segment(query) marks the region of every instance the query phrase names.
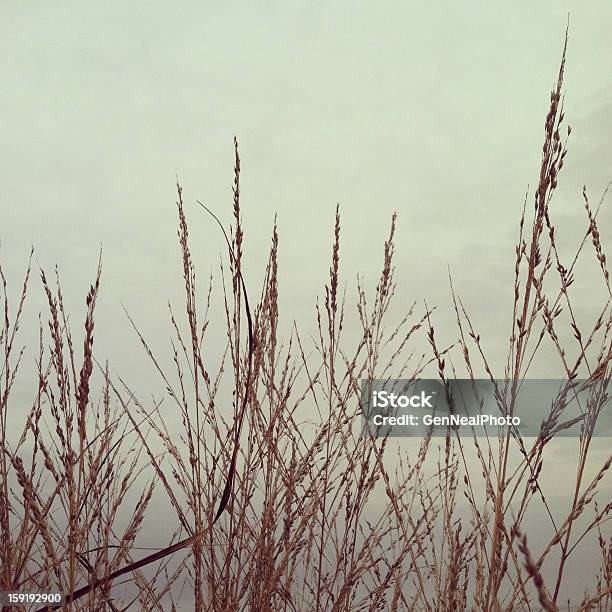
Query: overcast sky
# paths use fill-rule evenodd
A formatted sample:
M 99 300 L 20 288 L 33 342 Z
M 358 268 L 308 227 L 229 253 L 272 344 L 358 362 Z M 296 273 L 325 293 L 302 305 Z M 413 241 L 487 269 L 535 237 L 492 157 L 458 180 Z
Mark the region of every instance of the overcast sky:
M 612 4 L 608 2 L 517 2 L 505 5 L 488 2 L 279 2 L 227 3 L 75 2 L 46 3 L 23 1 L 3 5 L 0 110 L 2 116 L 0 258 L 15 284 L 31 243 L 42 266 L 59 265 L 75 317 L 93 274 L 100 243 L 104 248 L 104 274 L 98 347 L 120 367 L 135 367 L 130 352 L 137 350 L 120 307 L 123 301 L 152 339 L 166 347 L 166 299 L 180 300 L 180 264 L 176 238 L 175 175 L 183 182 L 197 261 L 203 279 L 224 253 L 218 232 L 193 204 L 197 197 L 230 222 L 233 135 L 238 134 L 243 162 L 243 202 L 247 277 L 255 287 L 261 275 L 274 216 L 278 212 L 283 314 L 312 329 L 315 294 L 320 293 L 327 274 L 334 206 L 341 203 L 343 279 L 351 289 L 358 270 L 373 285 L 381 263 L 382 245 L 393 209 L 398 211 L 397 271 L 399 284 L 397 315 L 414 299 L 440 305 L 436 321 L 451 342 L 453 334 L 447 279 L 447 264 L 495 358 L 509 332 L 513 248 L 524 193 L 537 179 L 544 119 L 558 66 L 569 11 L 570 33 L 566 82 L 566 115 L 573 128 L 566 168 L 554 206 L 562 246 L 574 247 L 585 225 L 580 192 L 585 183 L 596 199 L 612 177 L 612 149 L 608 144 L 612 113 Z M 594 317 L 590 291 L 601 282 L 596 268 L 587 266 L 577 316 Z M 608 208 L 601 215 L 602 227 L 612 219 Z

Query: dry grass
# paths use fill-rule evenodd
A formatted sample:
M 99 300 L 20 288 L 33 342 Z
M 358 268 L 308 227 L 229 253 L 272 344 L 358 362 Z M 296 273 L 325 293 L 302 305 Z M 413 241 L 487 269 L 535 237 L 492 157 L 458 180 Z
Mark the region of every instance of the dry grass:
M 226 345 L 218 366 L 208 349 L 212 280 L 204 298 L 198 293 L 181 187 L 178 191 L 179 240 L 186 300 L 182 317 L 171 311 L 173 372 L 166 371 L 130 318 L 147 354 L 159 374 L 183 430 L 168 432 L 158 402 L 141 402 L 125 383 L 94 358 L 94 317 L 101 267 L 87 296 L 82 350 L 76 348 L 58 282 L 53 284 L 40 272 L 48 304 L 48 326 L 41 325 L 34 399 L 21 434 L 7 428 L 7 412 L 19 409 L 11 394 L 23 355 L 16 343 L 31 275 L 29 266 L 14 315 L 9 309 L 6 281 L 1 275 L 4 298 L 0 394 L 0 590 L 60 590 L 68 595 L 68 610 L 314 610 L 611 610 L 612 546 L 608 526 L 612 504 L 596 496 L 612 460 L 611 456 L 590 481 L 585 476 L 594 427 L 606 403 L 612 350 L 609 276 L 594 210 L 584 192 L 587 217 L 584 238 L 569 264 L 557 248 L 550 204 L 566 154 L 562 94 L 565 51 L 546 120 L 542 159 L 532 216 L 523 208 L 516 251 L 513 320 L 506 367 L 496 392 L 500 411 L 515 413 L 517 389 L 548 339 L 556 349 L 568 383 L 553 403 L 537 439 L 522 439 L 505 429 L 497 438 L 459 439 L 449 430 L 441 448 L 427 436 L 412 453 L 386 439 L 360 437 L 360 379 L 415 378 L 434 366 L 444 384 L 454 376 L 453 356 L 458 355 L 474 379 L 478 363 L 495 380 L 475 326 L 453 289 L 459 339 L 454 346 L 439 346 L 430 308 L 418 315 L 414 305 L 395 327 L 386 323 L 395 292 L 394 263 L 395 216 L 392 220 L 379 279 L 372 292 L 358 280 L 356 312 L 360 334 L 352 350 L 346 341 L 345 320 L 350 313 L 340 287 L 341 217 L 336 211 L 328 284 L 316 312 L 316 335 L 306 340 L 294 325 L 288 338 L 279 337 L 278 234 L 274 225 L 265 277 L 257 303 L 249 303 L 243 271 L 243 230 L 240 205 L 240 159 L 235 145 L 233 228 L 227 236 L 229 271 L 221 270 Z M 568 509 L 549 508 L 540 474 L 551 440 L 568 425 L 563 416 L 567 399 L 582 375 L 590 389 L 577 455 Z M 571 292 L 575 264 L 591 240 L 609 298 L 593 308 L 597 318 L 590 329 L 581 329 L 573 316 Z M 568 604 L 562 590 L 579 546 L 591 546 L 601 557 L 601 570 Z M 175 522 L 156 535 L 168 545 L 145 555 L 139 548 L 139 531 L 163 505 L 171 507 Z M 549 518 L 549 542 L 537 552 L 528 544 L 527 510 L 534 505 Z M 416 361 L 411 352 L 413 338 L 421 333 L 430 341 L 431 357 Z M 572 330 L 575 346 L 562 346 L 561 325 Z

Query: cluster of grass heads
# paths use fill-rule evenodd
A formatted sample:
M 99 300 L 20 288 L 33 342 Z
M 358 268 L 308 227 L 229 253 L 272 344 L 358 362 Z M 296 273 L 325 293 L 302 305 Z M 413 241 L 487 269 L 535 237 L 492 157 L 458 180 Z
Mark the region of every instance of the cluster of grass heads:
M 524 206 L 516 249 L 513 318 L 506 370 L 497 376 L 489 366 L 480 337 L 457 294 L 452 293 L 459 334 L 454 346 L 439 346 L 430 308 L 418 315 L 414 306 L 395 326 L 386 322 L 395 293 L 394 268 L 395 216 L 386 241 L 380 278 L 373 290 L 358 280 L 356 312 L 359 341 L 349 349 L 345 329 L 348 307 L 339 283 L 341 219 L 336 211 L 329 277 L 321 304 L 316 306 L 316 333 L 306 340 L 295 325 L 287 338 L 279 337 L 278 234 L 274 226 L 264 281 L 256 304 L 249 302 L 243 270 L 243 229 L 240 204 L 240 158 L 235 147 L 233 228 L 226 236 L 230 269 L 222 271 L 226 345 L 217 366 L 209 352 L 211 284 L 203 297 L 198 292 L 181 189 L 178 185 L 179 239 L 186 301 L 183 316 L 171 314 L 173 372 L 167 371 L 131 321 L 181 423 L 181 432 L 167 430 L 158 402 L 143 402 L 93 354 L 94 318 L 101 268 L 87 296 L 83 338 L 74 340 L 59 285 L 40 273 L 48 304 L 48 327 L 41 324 L 34 398 L 20 433 L 8 428 L 8 412 L 21 409 L 11 396 L 23 354 L 17 339 L 31 274 L 29 268 L 13 315 L 3 274 L 4 315 L 0 335 L 0 590 L 63 591 L 67 610 L 406 610 L 609 610 L 611 606 L 612 542 L 607 530 L 612 504 L 600 501 L 597 493 L 612 461 L 612 455 L 588 479 L 584 476 L 595 425 L 606 404 L 612 349 L 609 277 L 594 210 L 584 194 L 587 217 L 583 239 L 573 259 L 564 259 L 557 247 L 550 205 L 567 149 L 561 96 L 565 51 L 546 120 L 541 166 L 531 215 Z M 435 367 L 444 384 L 454 376 L 453 354 L 458 354 L 472 378 L 478 361 L 491 378 L 506 380 L 496 394 L 501 413 L 515 413 L 517 388 L 547 340 L 556 348 L 567 382 L 553 402 L 537 438 L 522 439 L 503 428 L 496 437 L 465 439 L 449 430 L 440 449 L 429 435 L 411 452 L 389 440 L 360 436 L 360 379 L 418 378 L 427 367 Z M 589 397 L 576 446 L 576 474 L 568 484 L 568 508 L 550 508 L 540 479 L 548 446 L 567 424 L 563 411 L 578 379 L 586 379 Z M 576 261 L 592 242 L 609 299 L 593 307 L 596 317 L 591 329 L 581 329 L 573 316 L 571 290 Z M 580 545 L 601 556 L 600 571 L 569 602 L 563 586 Z M 175 522 L 156 532 L 158 549 L 144 553 L 137 536 L 163 505 L 171 507 Z M 550 527 L 546 546 L 534 551 L 525 518 L 531 506 L 537 506 Z M 414 360 L 411 346 L 418 334 L 424 334 L 432 350 L 429 358 Z M 571 326 L 576 346 L 562 346 L 560 325 Z

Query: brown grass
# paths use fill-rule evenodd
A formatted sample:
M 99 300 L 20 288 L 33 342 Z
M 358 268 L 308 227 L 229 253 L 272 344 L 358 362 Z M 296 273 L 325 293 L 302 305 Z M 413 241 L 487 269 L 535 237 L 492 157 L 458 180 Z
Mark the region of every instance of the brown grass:
M 550 205 L 566 155 L 562 91 L 565 51 L 546 120 L 543 152 L 532 217 L 524 206 L 516 249 L 513 317 L 507 364 L 496 393 L 501 412 L 515 413 L 517 390 L 548 339 L 557 351 L 567 383 L 551 406 L 537 439 L 522 439 L 507 428 L 495 438 L 458 438 L 449 430 L 441 448 L 427 435 L 414 453 L 388 440 L 360 436 L 360 379 L 417 378 L 433 366 L 444 384 L 456 374 L 452 358 L 458 354 L 473 379 L 479 365 L 495 380 L 473 320 L 452 288 L 459 336 L 455 344 L 441 346 L 435 334 L 432 308 L 418 314 L 415 304 L 394 327 L 386 323 L 395 292 L 394 269 L 395 215 L 384 248 L 382 268 L 373 293 L 358 279 L 356 311 L 360 337 L 351 349 L 344 329 L 350 312 L 341 288 L 341 216 L 336 209 L 329 279 L 316 309 L 316 334 L 308 342 L 294 324 L 288 337 L 279 336 L 278 233 L 274 224 L 265 276 L 257 302 L 250 303 L 244 266 L 238 146 L 235 142 L 233 223 L 226 237 L 229 271 L 221 270 L 226 345 L 221 356 L 208 353 L 212 279 L 204 298 L 198 293 L 182 190 L 177 184 L 178 232 L 185 292 L 185 313 L 180 317 L 171 309 L 173 372 L 165 370 L 130 316 L 131 323 L 166 390 L 165 395 L 181 422 L 181 432 L 167 430 L 158 400 L 142 401 L 94 355 L 94 315 L 101 277 L 101 265 L 87 297 L 82 350 L 76 350 L 58 279 L 54 284 L 40 271 L 48 306 L 48 326 L 40 325 L 34 398 L 21 433 L 8 428 L 8 411 L 20 410 L 11 396 L 23 355 L 17 340 L 30 280 L 29 265 L 14 314 L 9 308 L 7 283 L 0 267 L 4 300 L 0 364 L 0 590 L 57 590 L 67 594 L 66 610 L 374 610 L 611 610 L 612 544 L 608 527 L 612 503 L 598 503 L 598 491 L 612 463 L 612 455 L 590 481 L 585 476 L 595 424 L 606 404 L 612 350 L 609 276 L 595 211 L 585 190 L 586 230 L 575 255 L 569 260 L 559 252 Z M 586 378 L 589 390 L 567 510 L 549 507 L 541 472 L 551 442 L 568 424 L 563 415 L 567 400 L 580 377 Z M 590 238 L 608 295 L 589 330 L 581 328 L 573 314 L 571 292 L 576 264 Z M 601 571 L 568 603 L 562 589 L 579 546 L 591 546 L 601 557 Z M 156 541 L 164 546 L 144 555 L 139 534 L 161 506 L 172 508 L 174 523 L 156 526 Z M 549 519 L 549 538 L 538 553 L 528 545 L 527 511 L 534 506 Z M 432 354 L 419 360 L 412 356 L 413 339 L 424 333 Z M 568 329 L 576 340 L 573 346 L 561 345 Z M 467 500 L 467 518 L 458 501 Z

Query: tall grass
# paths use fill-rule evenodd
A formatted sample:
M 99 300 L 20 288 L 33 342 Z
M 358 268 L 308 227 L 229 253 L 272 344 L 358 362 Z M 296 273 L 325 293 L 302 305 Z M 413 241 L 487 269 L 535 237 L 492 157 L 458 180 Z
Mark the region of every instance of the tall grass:
M 8 428 L 8 412 L 21 410 L 12 394 L 23 356 L 17 340 L 32 269 L 28 266 L 14 314 L 9 305 L 7 284 L 0 267 L 4 304 L 0 393 L 0 590 L 65 592 L 67 610 L 221 610 L 611 610 L 612 544 L 608 527 L 612 504 L 597 495 L 612 462 L 612 455 L 587 479 L 587 467 L 595 424 L 606 406 L 612 347 L 609 274 L 594 210 L 585 189 L 586 224 L 578 250 L 569 260 L 558 249 L 551 203 L 566 153 L 562 92 L 565 50 L 546 119 L 542 157 L 531 215 L 526 203 L 520 218 L 514 265 L 513 315 L 505 371 L 492 372 L 476 327 L 453 288 L 458 339 L 442 345 L 435 334 L 433 309 L 410 307 L 403 320 L 389 324 L 389 307 L 398 290 L 394 278 L 395 215 L 385 242 L 380 277 L 373 288 L 359 278 L 354 311 L 341 290 L 341 215 L 336 209 L 328 280 L 315 310 L 316 332 L 308 338 L 294 325 L 287 337 L 280 337 L 278 229 L 273 225 L 264 280 L 255 302 L 244 265 L 239 152 L 235 141 L 233 222 L 226 236 L 228 269 L 221 269 L 222 290 L 219 297 L 225 321 L 211 320 L 212 280 L 202 294 L 198 289 L 182 190 L 177 184 L 178 235 L 185 293 L 184 313 L 171 312 L 173 370 L 167 370 L 138 329 L 137 317 L 129 318 L 179 420 L 180 432 L 168 429 L 159 402 L 140 400 L 125 381 L 94 357 L 94 313 L 101 280 L 101 265 L 86 298 L 84 333 L 73 337 L 60 286 L 39 273 L 48 304 L 47 325 L 40 325 L 33 396 L 21 433 Z M 473 379 L 481 366 L 493 380 L 503 379 L 496 392 L 500 412 L 512 415 L 517 411 L 517 388 L 538 359 L 545 341 L 555 346 L 567 383 L 554 400 L 537 438 L 523 439 L 504 428 L 496 438 L 459 438 L 450 430 L 440 446 L 428 435 L 411 446 L 360 435 L 360 379 L 417 378 L 433 366 L 445 385 L 454 376 L 457 357 Z M 568 395 L 580 377 L 587 379 L 589 398 L 576 447 L 576 474 L 567 480 L 568 508 L 551 507 L 541 474 L 552 441 L 568 424 L 564 416 Z M 580 328 L 572 310 L 572 285 L 577 261 L 592 243 L 608 298 L 592 308 L 596 319 L 589 329 Z M 581 545 L 600 556 L 600 569 L 578 594 L 563 588 Z M 163 507 L 172 508 L 173 524 L 156 525 L 156 551 L 142 551 L 140 532 Z M 546 519 L 547 542 L 536 550 L 526 517 L 533 506 Z M 222 354 L 212 354 L 211 329 L 224 324 L 227 336 Z M 431 355 L 418 359 L 411 350 L 419 334 L 429 341 Z M 346 336 L 346 319 L 355 314 L 360 329 L 356 343 Z M 575 345 L 562 345 L 566 329 L 571 329 Z

